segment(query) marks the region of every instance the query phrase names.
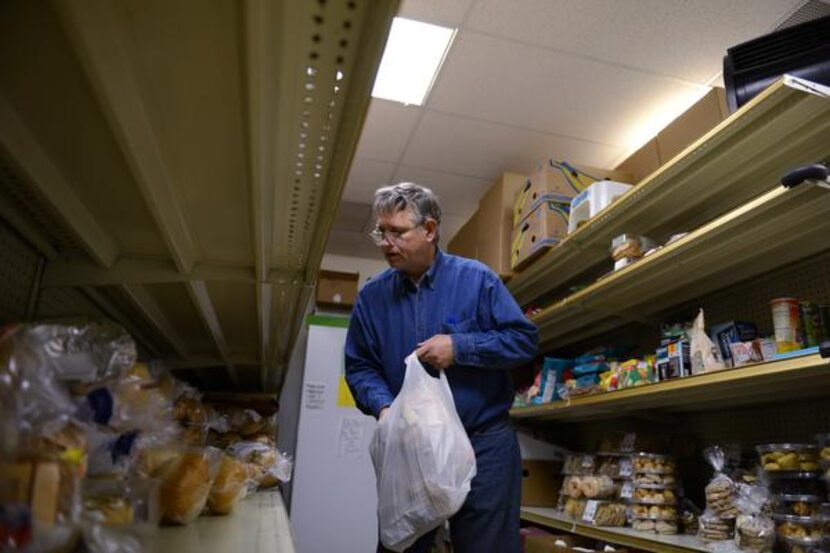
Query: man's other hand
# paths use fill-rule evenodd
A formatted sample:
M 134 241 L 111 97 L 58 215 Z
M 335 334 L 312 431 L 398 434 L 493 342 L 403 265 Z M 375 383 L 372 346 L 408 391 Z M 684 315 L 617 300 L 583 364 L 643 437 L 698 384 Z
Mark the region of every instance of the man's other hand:
M 453 342 L 450 335 L 440 334 L 434 336 L 423 342 L 418 344 L 418 348 L 415 352 L 421 361 L 429 364 L 433 367 L 440 370 L 448 368 L 454 361 L 454 355 Z

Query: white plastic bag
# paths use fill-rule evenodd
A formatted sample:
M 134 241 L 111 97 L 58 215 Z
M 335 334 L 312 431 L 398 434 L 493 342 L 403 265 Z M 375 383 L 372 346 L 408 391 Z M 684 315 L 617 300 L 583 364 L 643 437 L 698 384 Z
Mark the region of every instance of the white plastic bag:
M 422 535 L 437 527 L 460 509 L 469 493 L 471 482 L 476 473 L 475 453 L 455 409 L 450 387 L 442 370 L 439 380 L 429 376 L 414 353 L 406 358 L 406 374 L 401 390 L 376 429 L 369 451 L 377 474 L 378 496 L 378 513 L 381 541 L 385 547 L 394 551 L 402 551 L 414 543 Z
M 693 375 L 724 369 L 725 366 L 722 360 L 719 348 L 714 344 L 705 331 L 704 313 L 702 308 L 693 324 L 692 328 L 689 332 L 690 339 L 691 359 L 691 367 Z

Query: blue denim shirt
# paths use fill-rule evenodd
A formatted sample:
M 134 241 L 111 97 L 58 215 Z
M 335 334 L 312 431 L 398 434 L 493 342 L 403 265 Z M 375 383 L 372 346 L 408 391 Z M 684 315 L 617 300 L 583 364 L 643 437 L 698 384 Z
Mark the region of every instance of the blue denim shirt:
M 535 325 L 529 322 L 501 281 L 491 270 L 479 262 L 443 253 L 439 250 L 433 263 L 418 286 L 402 273 L 393 269 L 386 270 L 364 286 L 353 309 L 345 349 L 346 379 L 360 411 L 376 417 L 382 408 L 390 405 L 401 388 L 405 373 L 404 359 L 417 348 L 417 344 L 437 334 L 448 334 L 452 337 L 455 361 L 446 371 L 458 414 L 468 433 L 504 417 L 512 404 L 514 391 L 509 369 L 532 360 L 538 352 L 538 333 Z

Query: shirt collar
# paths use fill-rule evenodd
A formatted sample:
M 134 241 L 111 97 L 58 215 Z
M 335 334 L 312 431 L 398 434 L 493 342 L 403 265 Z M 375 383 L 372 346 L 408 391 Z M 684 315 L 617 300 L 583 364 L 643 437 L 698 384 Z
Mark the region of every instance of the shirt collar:
M 440 273 L 440 268 L 443 263 L 443 259 L 444 255 L 440 248 L 441 247 L 436 247 L 435 259 L 429 268 L 421 278 L 420 285 L 430 289 L 434 289 L 436 280 Z M 403 273 L 399 271 L 400 282 L 402 291 L 407 291 L 408 288 L 417 289 L 417 285 Z

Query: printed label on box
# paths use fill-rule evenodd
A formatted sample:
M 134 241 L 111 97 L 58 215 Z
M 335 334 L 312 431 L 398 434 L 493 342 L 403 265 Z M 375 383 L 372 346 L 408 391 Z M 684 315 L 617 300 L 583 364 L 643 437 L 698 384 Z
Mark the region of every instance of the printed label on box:
M 594 500 L 591 500 L 587 502 L 582 518 L 584 522 L 592 523 L 594 520 L 598 506 L 598 501 Z

